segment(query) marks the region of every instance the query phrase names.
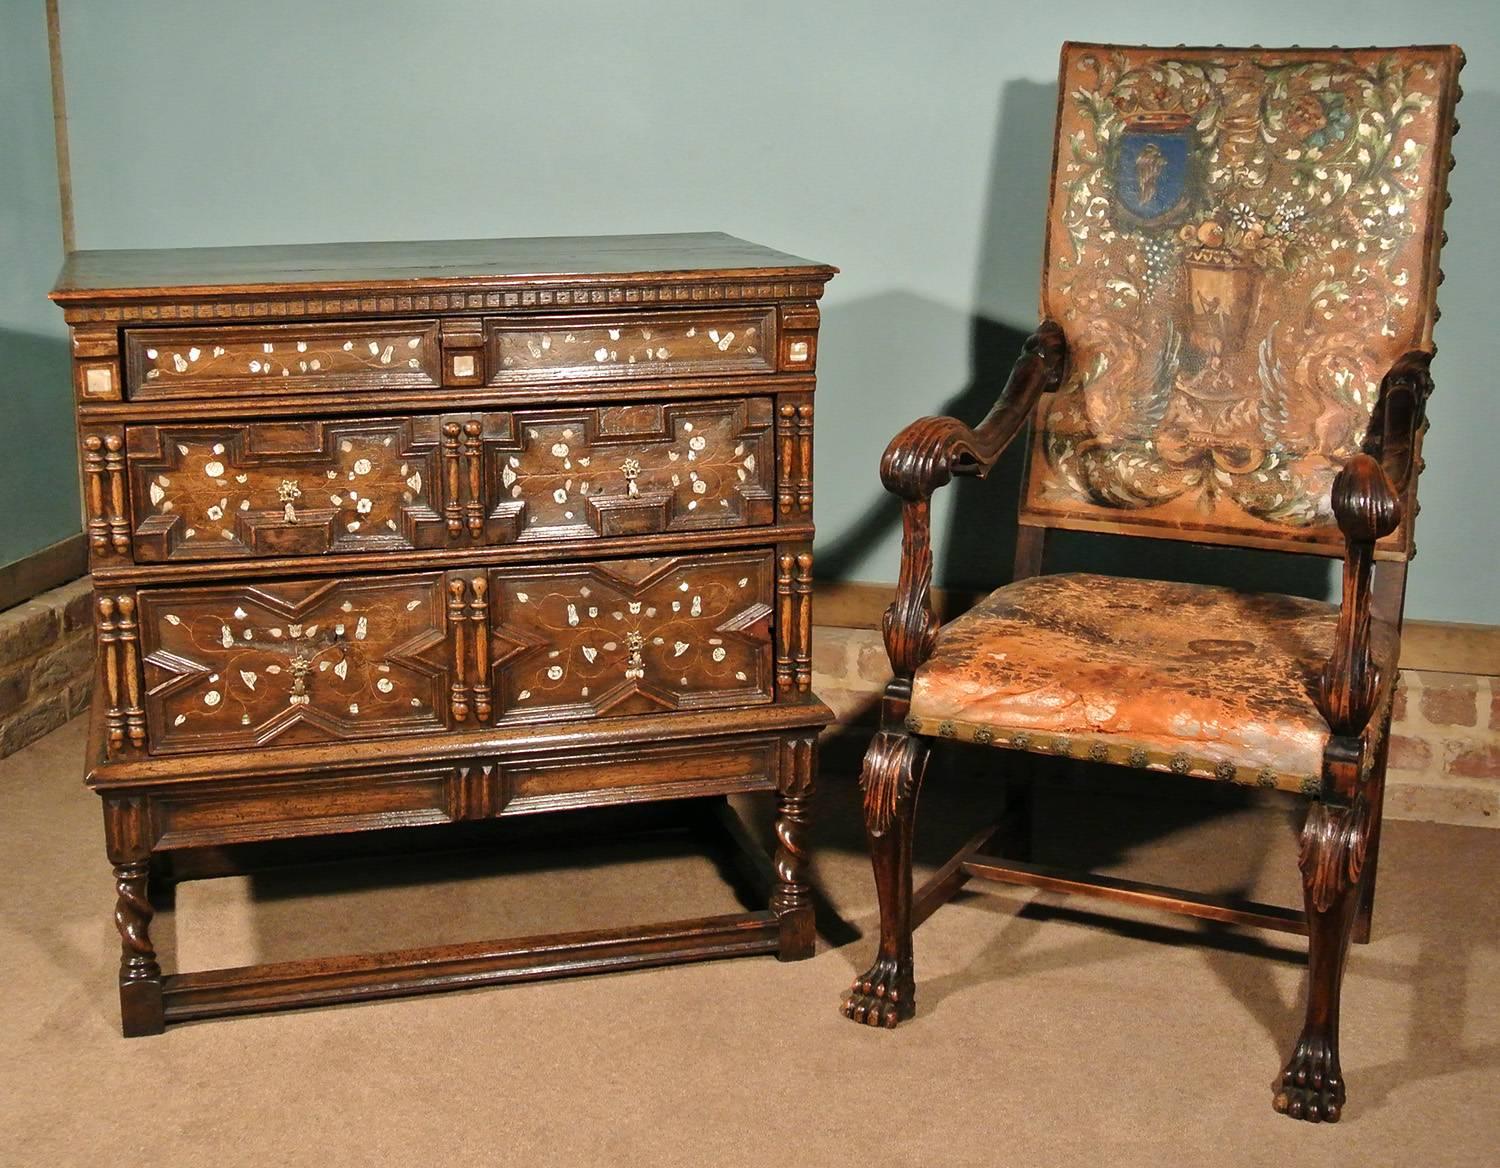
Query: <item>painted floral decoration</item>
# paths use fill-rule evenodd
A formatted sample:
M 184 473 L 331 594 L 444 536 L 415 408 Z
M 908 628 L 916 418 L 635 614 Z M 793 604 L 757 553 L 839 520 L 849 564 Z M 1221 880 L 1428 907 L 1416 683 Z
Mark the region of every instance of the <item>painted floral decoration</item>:
M 1331 480 L 1362 439 L 1381 378 L 1402 352 L 1426 343 L 1432 256 L 1425 235 L 1442 187 L 1435 171 L 1444 101 L 1457 61 L 1450 50 L 1257 52 L 1129 50 L 1077 45 L 1067 55 L 1043 308 L 1068 331 L 1073 368 L 1043 418 L 1028 504 L 1035 511 L 1084 515 L 1124 509 L 1140 513 L 1132 521 L 1178 528 L 1308 528 L 1329 523 Z

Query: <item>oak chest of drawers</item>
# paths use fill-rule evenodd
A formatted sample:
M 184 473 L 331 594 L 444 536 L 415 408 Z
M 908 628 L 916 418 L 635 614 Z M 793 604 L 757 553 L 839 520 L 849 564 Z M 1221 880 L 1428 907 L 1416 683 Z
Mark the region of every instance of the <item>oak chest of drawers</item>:
M 813 394 L 820 292 L 836 270 L 718 234 L 73 254 L 53 294 L 69 322 L 100 653 L 87 780 L 103 799 L 107 851 L 116 882 L 124 1032 L 144 1035 L 176 1019 L 745 952 L 810 955 L 814 932 L 801 843 L 825 708 L 810 691 Z M 614 803 L 712 797 L 753 790 L 777 791 L 777 843 L 764 911 L 559 938 L 535 938 L 164 975 L 150 939 L 153 858 L 198 849 Z

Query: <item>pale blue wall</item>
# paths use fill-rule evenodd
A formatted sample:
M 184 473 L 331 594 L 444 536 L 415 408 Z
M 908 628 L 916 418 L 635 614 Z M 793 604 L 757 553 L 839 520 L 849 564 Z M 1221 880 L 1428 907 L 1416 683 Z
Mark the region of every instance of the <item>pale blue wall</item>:
M 60 314 L 44 299 L 61 263 L 62 251 L 45 15 L 43 0 L 0 0 L 0 567 L 78 531 L 80 526 L 66 335 Z
M 1497 429 L 1492 278 L 1500 269 L 1500 53 L 1497 5 L 1449 0 L 1182 6 L 1108 3 L 709 2 L 290 2 L 62 0 L 79 246 L 100 247 L 722 229 L 843 267 L 824 301 L 818 464 L 820 566 L 851 579 L 895 579 L 897 555 L 892 513 L 880 504 L 874 469 L 881 447 L 904 422 L 960 398 L 972 416 L 1011 357 L 1014 336 L 1033 325 L 1059 43 L 1064 39 L 1229 43 L 1460 41 L 1470 54 L 1458 154 L 1428 470 L 1409 612 L 1419 617 L 1500 623 L 1492 447 Z M 995 528 L 990 557 L 976 540 L 944 569 L 956 581 L 1006 559 L 1016 494 L 1004 481 L 988 494 L 964 493 L 964 510 Z M 1240 555 L 1221 554 L 1186 569 L 1257 584 L 1275 579 Z M 1322 561 L 1301 560 L 1299 588 L 1321 592 L 1327 581 Z M 1114 566 L 1149 571 L 1138 544 Z

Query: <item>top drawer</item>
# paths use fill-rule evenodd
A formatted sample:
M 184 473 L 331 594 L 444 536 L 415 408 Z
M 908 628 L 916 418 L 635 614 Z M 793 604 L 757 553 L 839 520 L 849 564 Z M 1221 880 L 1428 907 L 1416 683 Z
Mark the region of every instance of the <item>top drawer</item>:
M 716 306 L 681 310 L 563 314 L 379 321 L 200 326 L 128 329 L 124 333 L 124 372 L 129 397 L 138 401 L 294 393 L 401 390 L 487 385 L 498 386 L 674 377 L 774 374 L 778 366 L 778 320 L 774 306 Z M 788 347 L 789 368 L 809 361 L 806 339 Z
M 441 358 L 437 320 L 232 326 L 207 324 L 193 327 L 125 330 L 124 364 L 129 396 L 136 399 L 199 398 L 230 394 L 266 395 L 293 391 L 405 389 L 435 387 L 441 383 Z

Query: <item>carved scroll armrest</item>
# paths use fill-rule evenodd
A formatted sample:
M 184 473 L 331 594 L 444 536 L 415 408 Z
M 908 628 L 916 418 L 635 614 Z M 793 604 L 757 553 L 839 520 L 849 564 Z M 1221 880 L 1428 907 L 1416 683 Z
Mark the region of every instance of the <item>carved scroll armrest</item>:
M 1431 353 L 1416 351 L 1403 355 L 1385 376 L 1362 448 L 1346 463 L 1334 481 L 1330 503 L 1346 542 L 1341 606 L 1333 653 L 1322 674 L 1319 707 L 1335 735 L 1353 739 L 1362 735 L 1374 710 L 1382 679 L 1370 653 L 1373 566 L 1376 541 L 1396 531 L 1403 519 L 1403 500 L 1414 475 L 1420 435 L 1425 421 L 1425 404 L 1433 386 L 1428 371 Z
M 1041 394 L 1055 390 L 1063 379 L 1066 363 L 1066 346 L 1061 325 L 1046 320 L 1026 340 L 1000 396 L 985 418 L 974 428 L 953 417 L 925 417 L 911 424 L 893 439 L 885 451 L 880 468 L 882 482 L 888 491 L 907 501 L 921 501 L 959 475 L 985 476 L 1027 421 Z
M 1425 423 L 1426 402 L 1433 388 L 1429 370 L 1432 354 L 1424 351 L 1413 351 L 1405 354 L 1394 364 L 1383 380 L 1361 450 L 1378 462 L 1399 497 L 1404 495 L 1416 470 L 1418 442 Z
M 912 675 L 930 653 L 939 622 L 930 600 L 932 561 L 930 530 L 931 495 L 957 475 L 986 476 L 1011 441 L 1021 432 L 1042 394 L 1056 390 L 1065 376 L 1067 351 L 1062 327 L 1046 320 L 1027 340 L 995 405 L 978 425 L 972 428 L 952 417 L 927 417 L 908 426 L 890 443 L 881 461 L 881 478 L 886 489 L 903 500 L 903 540 L 900 579 L 895 600 L 884 616 L 883 628 L 886 647 L 895 675 L 895 690 L 902 695 L 908 693 Z

